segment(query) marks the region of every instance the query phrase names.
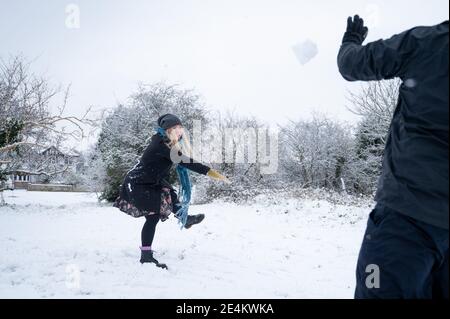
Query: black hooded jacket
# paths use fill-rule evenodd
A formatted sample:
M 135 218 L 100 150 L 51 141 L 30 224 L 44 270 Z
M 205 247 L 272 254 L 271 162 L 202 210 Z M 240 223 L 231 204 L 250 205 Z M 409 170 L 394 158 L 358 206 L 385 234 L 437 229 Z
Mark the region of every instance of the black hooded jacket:
M 344 78 L 350 81 L 360 80 L 364 81 L 400 78 L 403 82 L 400 88 L 398 103 L 392 120 L 384 154 L 383 166 L 376 196 L 376 201 L 413 218 L 441 228 L 449 228 L 449 114 L 449 26 L 447 21 L 438 25 L 427 27 L 416 27 L 386 40 L 375 41 L 364 46 L 352 43 L 343 43 L 339 51 L 338 60 L 339 69 Z
M 159 213 L 160 209 L 162 187 L 166 187 L 174 191 L 171 185 L 167 182 L 169 173 L 174 163 L 174 162 L 200 174 L 206 175 L 210 168 L 178 152 L 173 152 L 171 158 L 171 150 L 166 144 L 167 140 L 158 134 L 152 136 L 150 144 L 146 148 L 138 163 L 127 173 L 121 186 L 120 193 L 120 198 L 124 199 L 139 209 Z

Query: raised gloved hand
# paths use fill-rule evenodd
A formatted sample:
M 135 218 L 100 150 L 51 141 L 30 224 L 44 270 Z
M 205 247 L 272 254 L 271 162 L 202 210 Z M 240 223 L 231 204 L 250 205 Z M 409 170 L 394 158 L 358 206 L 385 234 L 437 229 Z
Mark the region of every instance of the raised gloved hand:
M 221 180 L 229 184 L 232 182 L 226 177 L 220 174 L 220 173 L 213 169 L 210 169 L 207 174 L 207 176 L 208 176 L 215 179 Z
M 351 42 L 360 45 L 363 43 L 366 38 L 368 33 L 368 29 L 364 24 L 364 20 L 357 15 L 356 14 L 352 20 L 352 17 L 348 17 L 347 24 L 347 29 L 343 37 L 343 39 L 342 43 Z

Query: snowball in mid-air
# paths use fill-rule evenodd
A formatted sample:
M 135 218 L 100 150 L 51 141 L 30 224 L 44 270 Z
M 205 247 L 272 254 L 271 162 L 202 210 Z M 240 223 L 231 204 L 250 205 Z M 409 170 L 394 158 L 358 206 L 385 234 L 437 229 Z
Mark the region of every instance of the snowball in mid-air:
M 318 53 L 318 49 L 316 44 L 310 40 L 309 39 L 305 41 L 300 43 L 295 44 L 292 48 L 297 59 L 302 65 L 304 65 L 313 59 Z

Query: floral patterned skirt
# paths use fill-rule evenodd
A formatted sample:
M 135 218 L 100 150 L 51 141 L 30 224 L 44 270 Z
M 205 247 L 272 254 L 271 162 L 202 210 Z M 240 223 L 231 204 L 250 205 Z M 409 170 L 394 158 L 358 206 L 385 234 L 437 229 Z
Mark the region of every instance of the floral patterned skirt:
M 136 207 L 131 203 L 119 197 L 114 201 L 113 207 L 119 208 L 119 210 L 133 217 L 140 217 L 144 216 L 157 214 L 156 212 L 141 210 Z M 170 189 L 163 187 L 162 190 L 161 195 L 160 218 L 162 222 L 168 219 L 173 210 L 172 200 L 171 198 Z

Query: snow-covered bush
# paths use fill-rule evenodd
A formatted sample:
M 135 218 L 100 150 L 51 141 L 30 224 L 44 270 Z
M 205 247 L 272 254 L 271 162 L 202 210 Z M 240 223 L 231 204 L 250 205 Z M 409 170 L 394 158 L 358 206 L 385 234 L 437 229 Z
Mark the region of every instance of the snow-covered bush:
M 343 188 L 342 180 L 349 165 L 352 159 L 352 150 L 353 144 L 350 127 L 332 120 L 320 115 L 315 115 L 312 120 L 308 120 L 292 121 L 281 129 L 280 140 L 280 163 L 282 168 L 280 178 L 290 182 L 294 182 L 301 187 L 308 188 L 319 188 L 324 187 L 329 189 L 340 190 Z
M 199 188 L 203 191 L 198 193 L 197 199 L 206 202 L 216 198 L 226 198 L 235 202 L 243 198 L 243 199 L 260 194 L 260 189 L 269 188 L 272 181 L 277 172 L 270 174 L 266 174 L 262 169 L 262 165 L 267 165 L 260 159 L 259 147 L 261 143 L 266 143 L 266 154 L 272 152 L 268 134 L 270 130 L 268 126 L 254 117 L 240 115 L 233 112 L 228 112 L 222 113 L 218 112 L 212 116 L 211 123 L 209 126 L 210 133 L 202 136 L 202 155 L 206 163 L 226 176 L 233 182 L 230 185 L 205 178 L 198 178 Z M 211 158 L 215 160 L 211 164 L 207 161 Z M 208 153 L 215 151 L 214 156 Z M 276 157 L 270 160 L 278 160 Z M 254 156 L 249 154 L 254 152 Z M 261 135 L 265 135 L 264 139 Z

